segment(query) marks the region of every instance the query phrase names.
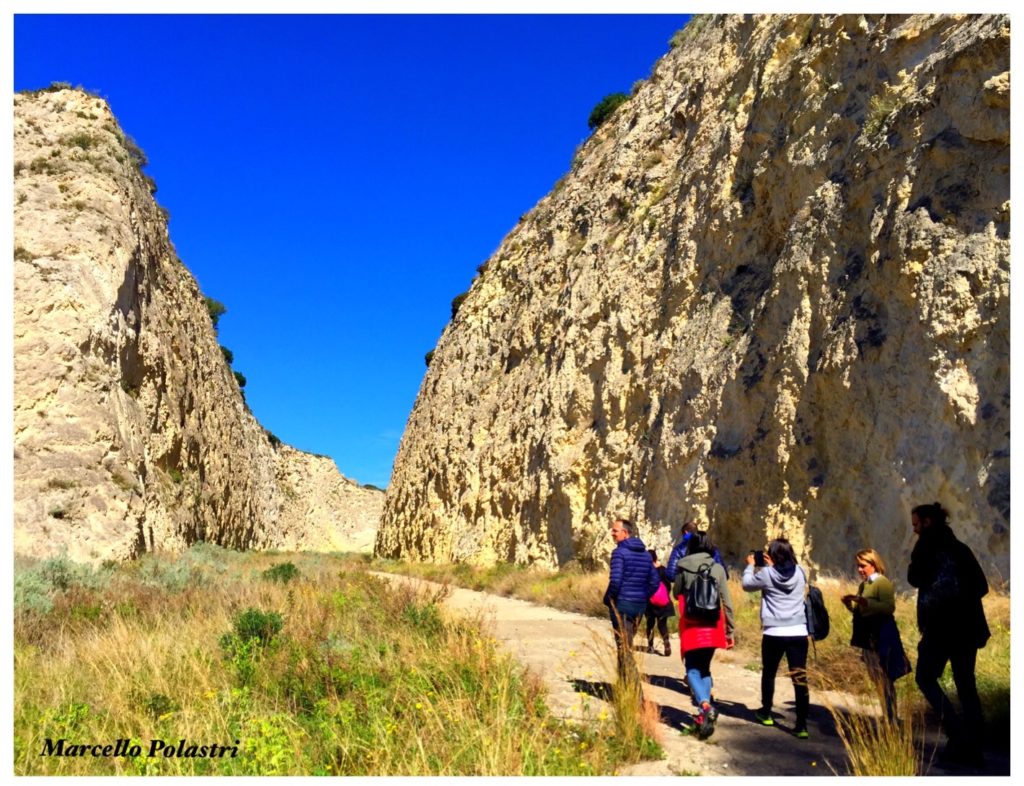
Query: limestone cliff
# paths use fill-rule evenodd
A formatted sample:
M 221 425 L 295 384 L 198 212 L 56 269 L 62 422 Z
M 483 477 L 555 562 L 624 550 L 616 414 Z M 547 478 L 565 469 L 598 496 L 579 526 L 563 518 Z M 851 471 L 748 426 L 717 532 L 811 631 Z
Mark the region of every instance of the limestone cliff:
M 850 571 L 854 550 L 872 544 L 899 569 L 912 543 L 908 510 L 917 503 L 941 500 L 951 511 L 953 525 L 991 573 L 1009 577 L 1009 19 L 1004 16 L 715 16 L 694 18 L 644 84 L 584 144 L 566 177 L 513 229 L 483 268 L 437 346 L 401 443 L 377 538 L 376 553 L 417 559 L 562 564 L 575 558 L 604 559 L 610 551 L 607 523 L 614 514 L 636 519 L 645 542 L 664 550 L 687 516 L 700 519 L 733 557 L 785 533 L 809 564 Z
M 123 134 L 105 101 L 77 90 L 51 90 L 15 96 L 14 341 L 14 531 L 16 552 L 39 556 L 65 551 L 78 560 L 122 559 L 150 550 L 178 550 L 200 539 L 236 548 L 336 549 L 369 547 L 384 495 L 343 477 L 330 459 L 299 452 L 271 438 L 250 413 L 220 349 L 202 294 L 169 241 L 165 214 L 153 199 L 154 183 L 141 171 L 142 152 Z

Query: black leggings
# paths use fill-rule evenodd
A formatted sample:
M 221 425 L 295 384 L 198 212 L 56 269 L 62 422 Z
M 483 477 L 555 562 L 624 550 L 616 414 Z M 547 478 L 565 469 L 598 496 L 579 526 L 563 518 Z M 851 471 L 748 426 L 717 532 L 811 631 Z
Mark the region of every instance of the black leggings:
M 645 626 L 648 643 L 652 645 L 654 638 L 655 624 L 664 642 L 669 642 L 668 623 L 667 617 L 659 616 L 649 612 L 645 612 Z
M 763 710 L 768 712 L 772 710 L 776 675 L 783 656 L 786 657 L 789 675 L 793 681 L 795 696 L 797 728 L 802 728 L 806 725 L 809 709 L 809 693 L 806 670 L 808 647 L 808 640 L 806 636 L 776 636 L 762 635 L 762 671 L 761 686 Z

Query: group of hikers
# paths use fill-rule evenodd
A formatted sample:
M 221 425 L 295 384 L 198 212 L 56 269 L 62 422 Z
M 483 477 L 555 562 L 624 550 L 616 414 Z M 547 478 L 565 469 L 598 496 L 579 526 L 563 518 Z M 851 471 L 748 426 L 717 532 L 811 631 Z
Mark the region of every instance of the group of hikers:
M 640 619 L 645 616 L 648 653 L 654 653 L 655 628 L 661 635 L 665 657 L 672 653 L 667 624 L 678 606 L 680 651 L 692 700 L 698 709 L 694 719 L 697 737 L 705 740 L 713 734 L 719 713 L 712 696 L 711 663 L 716 650 L 732 648 L 735 638 L 733 606 L 728 587 L 728 571 L 713 540 L 692 521 L 686 523 L 665 567 L 660 563 L 654 550 L 647 550 L 631 521 L 617 518 L 610 530 L 616 545 L 612 553 L 609 582 L 603 602 L 609 606 L 622 674 L 637 673 L 631 650 Z M 982 764 L 983 716 L 975 678 L 975 658 L 990 636 L 981 601 L 989 590 L 985 576 L 972 551 L 952 534 L 946 510 L 938 503 L 915 506 L 910 520 L 917 539 L 907 571 L 907 582 L 917 589 L 917 619 L 920 635 L 915 681 L 940 718 L 949 741 L 941 756 L 947 763 Z M 814 635 L 813 604 L 807 603 L 808 580 L 788 539 L 776 538 L 763 550 L 748 553 L 740 582 L 744 592 L 761 592 L 761 706 L 753 713 L 757 723 L 772 727 L 775 677 L 784 656 L 795 692 L 795 737 L 807 740 L 810 699 L 806 669 L 810 635 Z M 887 723 L 897 724 L 895 681 L 911 671 L 895 618 L 895 591 L 882 557 L 871 547 L 855 552 L 856 571 L 862 580 L 856 594 L 845 595 L 841 600 L 853 616 L 851 645 L 860 648 L 869 674 L 880 688 Z M 949 662 L 962 710 L 958 713 L 938 682 Z

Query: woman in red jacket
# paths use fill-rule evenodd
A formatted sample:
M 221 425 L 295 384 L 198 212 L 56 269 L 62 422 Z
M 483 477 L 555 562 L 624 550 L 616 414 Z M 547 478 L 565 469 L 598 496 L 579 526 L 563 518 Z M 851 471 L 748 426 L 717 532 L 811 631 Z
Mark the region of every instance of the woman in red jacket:
M 696 719 L 698 736 L 706 740 L 713 733 L 718 713 L 711 700 L 712 681 L 710 665 L 716 648 L 732 648 L 734 632 L 733 611 L 725 571 L 713 558 L 715 547 L 706 532 L 694 532 L 689 541 L 686 556 L 679 560 L 674 588 L 679 602 L 680 645 L 688 681 L 695 703 L 701 709 Z M 717 614 L 686 607 L 687 596 L 696 583 L 706 586 L 709 580 L 715 583 L 719 600 Z

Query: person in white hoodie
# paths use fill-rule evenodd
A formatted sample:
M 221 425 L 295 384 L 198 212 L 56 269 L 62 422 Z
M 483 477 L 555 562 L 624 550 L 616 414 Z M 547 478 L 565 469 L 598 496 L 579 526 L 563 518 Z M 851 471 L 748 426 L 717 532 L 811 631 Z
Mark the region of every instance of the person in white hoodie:
M 794 687 L 796 710 L 795 736 L 802 739 L 808 738 L 807 721 L 809 706 L 809 693 L 806 670 L 808 647 L 808 634 L 804 601 L 805 597 L 806 577 L 797 564 L 795 553 L 788 540 L 781 538 L 769 542 L 765 554 L 765 567 L 756 567 L 753 553 L 748 555 L 741 582 L 745 591 L 761 591 L 762 651 L 762 676 L 761 681 L 762 707 L 755 712 L 755 719 L 763 725 L 774 725 L 772 710 L 776 674 L 784 654 Z

